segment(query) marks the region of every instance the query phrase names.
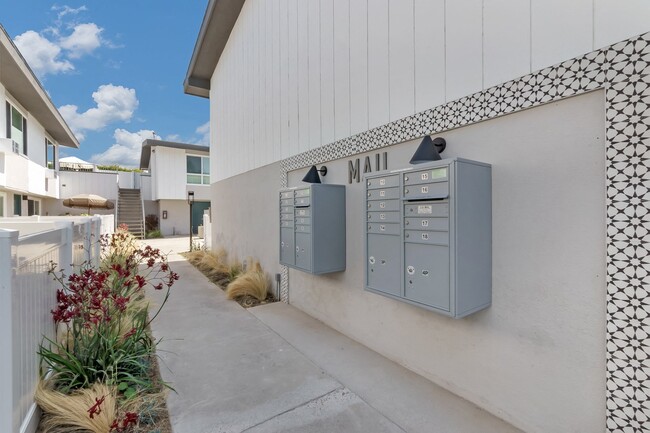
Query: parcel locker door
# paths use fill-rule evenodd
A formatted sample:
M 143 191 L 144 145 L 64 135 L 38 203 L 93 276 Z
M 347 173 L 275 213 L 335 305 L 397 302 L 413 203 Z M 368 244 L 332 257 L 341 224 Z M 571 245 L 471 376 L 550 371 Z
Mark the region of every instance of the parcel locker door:
M 289 228 L 282 228 L 280 234 L 280 261 L 282 264 L 295 265 L 294 235 L 294 231 L 293 227 Z
M 367 286 L 372 289 L 399 296 L 401 296 L 400 271 L 401 266 L 400 247 L 400 236 L 394 236 L 368 233 L 367 237 L 368 249 L 366 266 L 367 274 Z
M 295 265 L 298 267 L 308 271 L 312 271 L 311 260 L 312 249 L 311 240 L 311 233 L 296 233 L 295 246 Z M 310 227 L 308 226 L 301 226 L 304 227 Z
M 411 243 L 405 243 L 405 268 L 404 272 L 405 282 L 405 298 L 450 312 L 450 293 L 449 248 L 446 246 Z

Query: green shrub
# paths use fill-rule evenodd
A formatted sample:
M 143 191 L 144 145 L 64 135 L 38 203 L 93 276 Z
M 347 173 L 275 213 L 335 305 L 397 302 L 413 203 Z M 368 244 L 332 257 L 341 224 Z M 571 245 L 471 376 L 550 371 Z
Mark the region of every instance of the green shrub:
M 148 232 L 147 232 L 145 236 L 148 239 L 164 238 L 160 230 L 153 230 Z

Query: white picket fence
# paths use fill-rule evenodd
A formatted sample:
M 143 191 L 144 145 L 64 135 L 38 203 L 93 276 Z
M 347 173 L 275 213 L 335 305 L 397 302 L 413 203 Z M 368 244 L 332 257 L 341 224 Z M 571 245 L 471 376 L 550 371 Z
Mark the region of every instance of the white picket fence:
M 109 218 L 89 217 L 8 218 L 0 220 L 0 387 L 0 432 L 33 433 L 36 429 L 40 415 L 33 401 L 33 393 L 40 374 L 37 350 L 44 336 L 53 339 L 55 334 L 51 311 L 56 306 L 56 290 L 59 286 L 48 273 L 50 262 L 57 262 L 57 269 L 63 269 L 68 275 L 85 260 L 95 265 L 99 263 L 99 247 L 97 243 L 100 233 L 110 233 L 113 229 L 113 216 L 109 214 Z

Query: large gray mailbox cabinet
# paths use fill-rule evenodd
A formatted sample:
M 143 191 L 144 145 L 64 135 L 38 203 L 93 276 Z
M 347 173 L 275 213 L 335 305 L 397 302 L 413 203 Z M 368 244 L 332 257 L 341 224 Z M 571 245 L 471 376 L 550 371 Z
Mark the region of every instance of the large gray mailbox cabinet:
M 365 175 L 366 201 L 366 245 L 365 286 L 367 290 L 429 309 L 456 318 L 464 317 L 491 305 L 491 244 L 491 166 L 483 163 L 455 158 L 418 165 L 409 169 Z
M 345 270 L 346 262 L 345 185 L 311 184 L 305 187 L 289 188 L 280 191 L 280 263 L 296 269 L 314 274 L 320 274 L 341 271 Z

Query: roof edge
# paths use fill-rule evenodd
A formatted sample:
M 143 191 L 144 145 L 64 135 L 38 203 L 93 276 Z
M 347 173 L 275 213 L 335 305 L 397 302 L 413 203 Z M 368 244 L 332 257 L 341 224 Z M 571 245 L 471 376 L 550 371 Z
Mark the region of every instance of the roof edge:
M 73 148 L 79 148 L 80 142 L 71 129 L 51 99 L 41 82 L 35 74 L 18 48 L 2 24 L 0 24 L 0 43 L 12 49 L 10 51 L 12 59 L 21 70 L 39 97 L 55 120 L 61 127 L 63 133 L 67 136 L 67 140 L 57 140 L 60 145 Z
M 207 6 L 186 74 L 183 86 L 185 94 L 209 98 L 210 80 L 237 20 L 246 0 L 210 0 Z

